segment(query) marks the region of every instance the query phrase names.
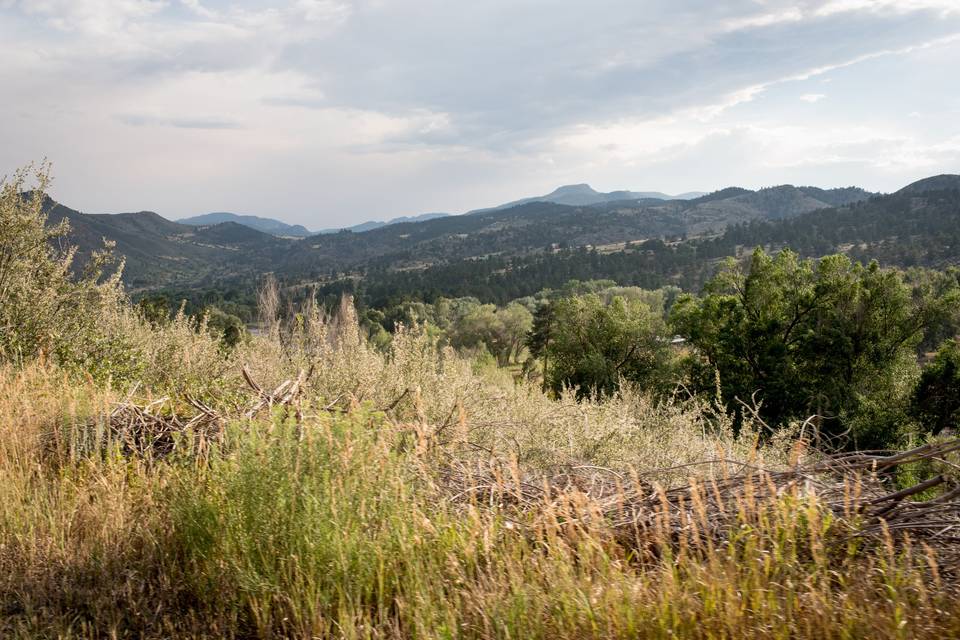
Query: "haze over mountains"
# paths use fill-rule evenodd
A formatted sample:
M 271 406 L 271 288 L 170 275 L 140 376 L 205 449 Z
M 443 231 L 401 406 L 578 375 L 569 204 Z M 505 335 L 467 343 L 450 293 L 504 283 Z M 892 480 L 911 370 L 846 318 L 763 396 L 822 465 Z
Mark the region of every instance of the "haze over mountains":
M 202 287 L 226 279 L 254 281 L 263 273 L 273 271 L 288 281 L 332 282 L 344 278 L 362 279 L 373 272 L 380 277 L 450 268 L 467 261 L 476 267 L 485 262 L 539 259 L 559 260 L 563 252 L 594 248 L 604 255 L 632 251 L 648 240 L 666 241 L 670 246 L 694 248 L 727 236 L 746 225 L 767 224 L 774 236 L 789 223 L 802 230 L 815 223 L 819 234 L 831 219 L 846 220 L 844 228 L 861 235 L 894 212 L 896 221 L 919 219 L 935 209 L 941 235 L 955 225 L 960 230 L 960 193 L 951 195 L 960 188 L 960 176 L 938 176 L 909 185 L 896 194 L 880 196 L 858 188 L 830 189 L 784 185 L 755 191 L 734 187 L 691 199 L 630 198 L 624 201 L 580 186 L 558 189 L 550 197 L 595 197 L 601 201 L 583 205 L 561 204 L 535 197 L 508 206 L 416 221 L 396 221 L 369 230 L 293 238 L 289 228 L 266 225 L 263 219 L 218 214 L 198 219 L 214 224 L 171 222 L 151 212 L 89 215 L 49 201 L 51 221 L 66 217 L 72 225 L 71 240 L 86 254 L 99 247 L 102 237 L 116 241 L 116 251 L 126 258 L 125 281 L 133 291 L 164 287 Z M 924 199 L 929 192 L 947 195 L 948 204 Z M 251 224 L 276 230 L 287 238 L 253 228 Z M 924 227 L 912 228 L 913 237 L 925 235 Z
M 390 219 L 386 221 L 369 221 L 348 227 L 323 229 L 315 233 L 320 234 L 337 233 L 341 231 L 348 231 L 357 233 L 395 224 L 407 222 L 419 222 L 452 215 L 447 213 L 426 213 L 424 214 L 409 216 L 402 216 Z
M 242 215 L 226 212 L 215 212 L 177 220 L 179 224 L 194 226 L 206 226 L 229 222 L 240 224 L 263 232 L 282 237 L 307 237 L 313 233 L 301 225 L 291 225 L 278 220 L 251 215 Z
M 691 199 L 705 195 L 705 192 L 689 192 L 675 196 L 671 196 L 660 192 L 637 192 L 622 190 L 605 193 L 596 191 L 588 184 L 574 184 L 561 186 L 549 194 L 515 200 L 498 206 L 482 209 L 473 210 L 472 213 L 500 210 L 534 202 L 548 202 L 573 206 L 584 206 L 609 202 L 652 199 L 663 200 Z
M 305 237 L 310 235 L 334 233 L 349 231 L 357 233 L 395 224 L 409 222 L 420 222 L 453 215 L 448 213 L 428 213 L 411 216 L 394 217 L 385 221 L 373 220 L 346 227 L 327 228 L 317 231 L 310 231 L 301 225 L 291 225 L 282 221 L 263 217 L 222 212 L 217 212 L 176 220 L 182 224 L 197 226 L 216 224 L 223 222 L 235 222 L 263 232 L 282 237 Z M 689 192 L 675 196 L 671 196 L 660 192 L 650 192 L 616 191 L 607 193 L 597 192 L 587 184 L 561 186 L 549 194 L 524 198 L 496 206 L 472 210 L 468 214 L 496 211 L 534 202 L 549 202 L 574 206 L 583 206 L 601 203 L 618 201 L 691 199 L 704 195 L 704 192 Z

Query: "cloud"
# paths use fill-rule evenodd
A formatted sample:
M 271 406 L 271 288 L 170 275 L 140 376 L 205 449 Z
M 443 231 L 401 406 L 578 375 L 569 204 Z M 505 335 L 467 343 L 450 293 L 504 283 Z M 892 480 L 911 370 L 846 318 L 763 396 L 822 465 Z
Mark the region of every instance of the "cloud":
M 767 2 L 759 14 L 753 2 L 714 3 L 708 2 L 652 3 L 650 22 L 630 18 L 638 13 L 633 3 L 610 0 L 589 6 L 565 5 L 562 10 L 531 15 L 525 5 L 494 0 L 469 10 L 429 1 L 355 9 L 352 20 L 328 39 L 297 42 L 284 49 L 276 63 L 315 77 L 324 94 L 324 104 L 381 110 L 401 114 L 417 109 L 447 113 L 460 136 L 449 143 L 503 151 L 503 140 L 528 141 L 580 121 L 600 121 L 629 115 L 653 117 L 674 113 L 707 120 L 757 98 L 776 84 L 801 81 L 881 56 L 902 55 L 920 46 L 938 46 L 960 26 L 937 15 L 910 14 L 911 29 L 903 29 L 904 17 L 870 10 L 837 10 L 823 17 L 817 14 L 828 2 Z M 322 60 L 349 60 L 348 64 L 330 68 Z M 824 39 L 820 32 L 845 33 L 845 37 Z
M 765 179 L 790 181 L 789 172 L 883 185 L 955 157 L 951 149 L 936 147 L 960 134 L 954 112 L 960 105 L 948 82 L 960 62 L 960 5 L 954 0 L 646 0 L 595 1 L 487 0 L 478 4 L 440 0 L 86 0 L 0 0 L 0 81 L 13 100 L 0 102 L 0 171 L 43 155 L 58 161 L 64 199 L 99 210 L 115 208 L 106 198 L 144 198 L 183 213 L 194 212 L 202 201 L 221 210 L 234 197 L 246 211 L 259 202 L 319 227 L 362 218 L 368 208 L 383 216 L 427 209 L 465 209 L 555 187 L 557 183 L 590 181 L 610 187 L 683 191 Z M 254 186 L 265 174 L 278 184 L 268 200 Z M 832 80 L 828 108 L 811 109 L 804 103 L 822 100 L 826 80 Z M 131 147 L 150 151 L 137 167 L 127 161 Z M 871 152 L 900 154 L 884 164 L 868 160 Z M 115 175 L 123 187 L 87 188 Z M 871 136 L 850 133 L 868 122 Z M 830 166 L 836 174 L 816 172 L 816 166 Z M 821 130 L 847 146 L 821 138 Z M 302 205 L 321 202 L 318 211 Z
M 91 35 L 104 35 L 113 33 L 132 22 L 145 19 L 155 15 L 163 10 L 167 4 L 164 0 L 21 0 L 12 4 L 29 15 L 39 16 L 49 25 L 59 30 L 70 32 L 74 31 Z
M 813 13 L 818 16 L 828 16 L 842 12 L 865 11 L 880 13 L 891 13 L 904 14 L 918 11 L 927 10 L 938 12 L 943 15 L 960 12 L 960 6 L 953 0 L 829 0 L 817 8 Z
M 199 0 L 180 0 L 180 3 L 195 14 L 206 19 L 215 19 L 220 16 L 217 12 L 203 6 Z
M 243 129 L 243 125 L 237 121 L 225 118 L 211 117 L 200 117 L 160 116 L 144 114 L 119 114 L 117 119 L 127 125 L 139 127 L 149 126 L 170 127 L 186 129 L 227 130 Z
M 960 42 L 960 33 L 952 33 L 945 36 L 896 48 L 881 49 L 857 55 L 849 59 L 813 67 L 778 78 L 773 78 L 765 82 L 751 85 L 738 89 L 721 97 L 717 102 L 691 110 L 691 114 L 698 119 L 711 120 L 727 110 L 738 105 L 752 101 L 771 88 L 778 85 L 806 81 L 842 69 L 880 58 L 905 55 L 920 51 L 953 45 Z M 806 94 L 801 100 L 815 102 L 824 96 L 820 94 Z
M 353 7 L 348 3 L 337 0 L 298 0 L 294 6 L 297 11 L 300 12 L 304 19 L 310 22 L 315 22 L 341 24 L 349 18 Z
M 804 20 L 804 12 L 798 7 L 795 6 L 771 12 L 747 15 L 731 19 L 725 22 L 723 26 L 728 31 L 738 31 L 746 29 L 751 29 L 768 27 L 784 23 L 798 22 Z

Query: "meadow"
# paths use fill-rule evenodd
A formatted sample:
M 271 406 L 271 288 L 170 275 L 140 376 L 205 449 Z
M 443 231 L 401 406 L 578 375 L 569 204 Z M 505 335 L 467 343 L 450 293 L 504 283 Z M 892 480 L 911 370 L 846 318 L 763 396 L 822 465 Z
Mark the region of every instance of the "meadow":
M 600 514 L 611 502 L 587 484 L 597 472 L 617 471 L 622 499 L 700 482 L 707 494 L 724 476 L 751 486 L 752 480 L 733 461 L 749 461 L 752 468 L 784 469 L 818 457 L 787 440 L 764 443 L 746 429 L 736 437 L 710 407 L 693 401 L 657 405 L 629 394 L 600 404 L 548 399 L 538 389 L 491 378 L 415 331 L 400 335 L 386 354 L 369 347 L 352 324 L 322 322 L 288 354 L 269 336 L 253 339 L 236 361 L 249 361 L 251 378 L 266 391 L 258 396 L 235 367 L 228 367 L 203 399 L 126 389 L 76 376 L 44 361 L 0 371 L 0 602 L 4 637 L 343 637 L 347 638 L 872 637 L 947 637 L 960 631 L 953 576 L 944 570 L 939 547 L 890 531 L 858 537 L 861 515 L 837 516 L 811 488 L 800 485 L 771 495 L 737 494 L 721 527 L 695 497 L 681 515 L 655 507 L 643 526 L 626 526 Z M 169 434 L 160 429 L 175 417 L 203 415 L 197 404 L 217 416 Z M 281 383 L 313 368 L 284 404 Z M 518 500 L 518 493 L 547 483 L 557 488 Z

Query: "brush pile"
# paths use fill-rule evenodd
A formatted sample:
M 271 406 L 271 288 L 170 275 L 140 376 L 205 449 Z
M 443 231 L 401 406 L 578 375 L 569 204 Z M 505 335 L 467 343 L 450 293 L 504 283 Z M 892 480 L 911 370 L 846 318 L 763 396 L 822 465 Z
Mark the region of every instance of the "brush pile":
M 444 468 L 439 483 L 449 500 L 462 505 L 484 505 L 503 509 L 517 529 L 537 529 L 545 519 L 560 520 L 568 527 L 591 527 L 600 524 L 629 546 L 642 546 L 645 540 L 667 539 L 692 545 L 711 544 L 728 537 L 746 514 L 757 514 L 784 498 L 811 499 L 850 526 L 850 538 L 908 537 L 947 551 L 960 550 L 960 484 L 946 470 L 904 489 L 893 490 L 896 470 L 907 465 L 925 464 L 929 469 L 958 469 L 949 456 L 960 450 L 960 438 L 900 452 L 854 452 L 825 457 L 813 462 L 775 471 L 739 461 L 716 460 L 637 473 L 625 473 L 589 465 L 571 466 L 553 477 L 524 474 L 518 466 L 493 459 L 471 465 L 451 464 Z
M 601 525 L 623 542 L 641 546 L 644 539 L 669 539 L 693 544 L 712 543 L 727 537 L 744 513 L 752 513 L 779 500 L 812 498 L 836 517 L 850 524 L 851 536 L 873 538 L 908 535 L 913 539 L 951 551 L 960 541 L 960 484 L 954 472 L 960 469 L 950 457 L 960 451 L 960 437 L 902 452 L 849 452 L 798 463 L 788 468 L 769 469 L 749 462 L 720 459 L 636 472 L 573 464 L 552 475 L 534 475 L 490 452 L 484 460 L 467 463 L 455 457 L 441 468 L 437 484 L 444 499 L 456 505 L 482 505 L 501 510 L 518 530 L 540 526 L 542 517 L 558 518 L 570 527 Z M 108 417 L 109 433 L 128 455 L 169 455 L 183 436 L 188 433 L 197 452 L 221 438 L 228 419 L 247 419 L 278 406 L 293 412 L 302 423 L 301 394 L 310 374 L 302 372 L 269 392 L 256 383 L 246 367 L 241 373 L 256 397 L 250 404 L 226 415 L 195 398 L 188 399 L 194 413 L 187 418 L 165 410 L 170 400 L 163 398 L 142 406 L 129 402 L 120 403 Z M 924 464 L 930 477 L 901 489 L 896 486 L 897 469 Z M 344 412 L 335 401 L 324 410 Z
M 171 399 L 164 397 L 142 406 L 128 401 L 118 404 L 108 417 L 109 441 L 120 443 L 124 455 L 147 456 L 164 456 L 170 454 L 176 447 L 181 434 L 193 436 L 199 446 L 204 447 L 208 442 L 219 439 L 222 435 L 225 420 L 220 414 L 198 400 L 191 399 L 190 404 L 199 411 L 190 418 L 181 417 L 174 412 L 162 410 Z
M 244 367 L 241 374 L 256 397 L 248 406 L 229 413 L 220 412 L 198 399 L 189 396 L 187 400 L 193 415 L 185 416 L 168 408 L 172 405 L 170 398 L 164 397 L 143 405 L 139 405 L 129 400 L 118 404 L 107 418 L 109 441 L 121 443 L 123 454 L 142 456 L 165 456 L 173 451 L 181 438 L 189 436 L 195 451 L 202 453 L 210 443 L 221 440 L 227 422 L 232 419 L 250 419 L 262 411 L 278 407 L 284 407 L 295 412 L 298 420 L 302 418 L 300 403 L 304 384 L 309 375 L 303 371 L 294 379 L 284 381 L 272 391 L 267 391 L 255 382 L 248 369 Z

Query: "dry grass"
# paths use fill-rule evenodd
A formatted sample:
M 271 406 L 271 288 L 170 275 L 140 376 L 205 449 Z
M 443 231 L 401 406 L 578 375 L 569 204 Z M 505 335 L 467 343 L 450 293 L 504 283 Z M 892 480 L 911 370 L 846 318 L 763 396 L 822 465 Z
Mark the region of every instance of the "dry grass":
M 0 370 L 0 637 L 473 638 L 834 638 L 952 637 L 960 633 L 954 578 L 929 539 L 882 525 L 877 511 L 897 500 L 864 461 L 844 460 L 851 477 L 784 441 L 761 446 L 749 428 L 734 439 L 729 422 L 701 402 L 656 403 L 630 393 L 604 404 L 548 400 L 534 388 L 485 378 L 450 351 L 439 350 L 417 331 L 401 332 L 388 354 L 369 348 L 349 318 L 339 323 L 308 319 L 297 328 L 253 341 L 234 357 L 250 365 L 250 385 L 237 365 L 211 372 L 194 393 L 175 368 L 155 376 L 163 383 L 116 391 L 42 364 Z M 180 344 L 209 356 L 186 335 Z M 175 361 L 177 351 L 145 350 Z M 193 364 L 182 376 L 203 375 Z
M 577 461 L 615 468 L 655 469 L 715 458 L 721 449 L 730 456 L 774 465 L 787 463 L 791 437 L 786 433 L 760 449 L 757 425 L 745 424 L 739 438 L 734 438 L 732 421 L 705 400 L 681 399 L 664 404 L 626 389 L 621 396 L 600 402 L 576 400 L 572 392 L 556 400 L 546 397 L 535 383 L 515 382 L 508 376 L 475 372 L 471 361 L 460 357 L 450 348 L 441 348 L 419 329 L 403 329 L 395 335 L 388 353 L 378 351 L 363 339 L 348 306 L 336 323 L 317 318 L 278 340 L 254 340 L 236 359 L 248 364 L 253 376 L 269 389 L 305 371 L 311 372 L 304 386 L 308 396 L 327 402 L 337 401 L 341 406 L 365 404 L 374 408 L 392 407 L 389 416 L 393 421 L 422 423 L 437 431 L 441 442 L 448 443 L 455 437 L 476 444 L 475 451 L 516 458 L 522 465 L 550 471 Z M 237 366 L 233 371 L 233 389 L 247 388 Z

